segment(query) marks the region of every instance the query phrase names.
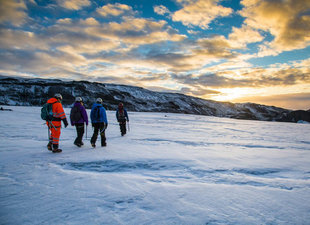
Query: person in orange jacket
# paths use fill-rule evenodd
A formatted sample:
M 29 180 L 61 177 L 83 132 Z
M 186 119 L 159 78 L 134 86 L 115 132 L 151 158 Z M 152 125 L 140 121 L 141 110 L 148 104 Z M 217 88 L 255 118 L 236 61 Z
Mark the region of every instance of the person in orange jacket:
M 59 140 L 61 132 L 61 121 L 63 121 L 65 128 L 66 126 L 67 128 L 68 124 L 66 117 L 63 107 L 61 103 L 62 98 L 61 94 L 55 94 L 53 98 L 51 98 L 46 102 L 52 104 L 52 107 L 53 117 L 52 121 L 48 121 L 46 122 L 48 127 L 49 127 L 50 133 L 50 140 L 47 146 L 48 150 L 52 151 L 54 153 L 58 153 L 63 151 L 59 148 Z

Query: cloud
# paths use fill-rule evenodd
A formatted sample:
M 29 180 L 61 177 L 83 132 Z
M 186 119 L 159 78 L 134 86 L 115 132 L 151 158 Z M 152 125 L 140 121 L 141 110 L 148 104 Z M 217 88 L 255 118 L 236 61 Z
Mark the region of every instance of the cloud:
M 234 11 L 230 8 L 228 8 L 218 5 L 219 0 L 188 0 L 186 1 L 178 1 L 182 4 L 183 8 L 175 12 L 172 16 L 173 21 L 177 21 L 181 22 L 186 26 L 198 26 L 202 28 L 203 29 L 208 29 L 211 22 L 218 17 L 223 17 L 228 16 Z
M 88 0 L 57 0 L 57 2 L 61 7 L 71 10 L 79 10 L 83 8 L 84 7 L 92 5 L 90 4 L 92 3 Z
M 129 6 L 125 4 L 115 3 L 117 4 L 109 4 L 105 5 L 95 11 L 101 16 L 105 17 L 109 16 L 113 16 L 128 15 L 134 15 L 134 11 L 133 11 L 132 7 Z
M 201 97 L 213 95 L 221 93 L 218 91 L 212 90 L 199 85 L 194 85 L 190 87 L 185 87 L 181 88 L 180 92 L 187 95 L 197 96 Z
M 274 40 L 269 44 L 271 48 L 280 51 L 285 51 L 304 48 L 308 46 L 310 41 L 310 14 L 309 16 L 310 1 L 298 0 L 267 0 L 269 1 L 261 0 L 242 0 L 241 4 L 245 7 L 239 12 L 245 19 L 244 23 L 248 26 L 254 29 L 258 29 L 269 32 L 274 36 Z
M 162 5 L 158 5 L 160 6 L 154 6 L 153 9 L 154 7 L 154 12 L 160 15 L 170 14 L 172 13 L 168 10 L 170 9 L 168 9 L 164 6 Z
M 256 30 L 248 26 L 244 25 L 240 28 L 233 27 L 232 31 L 233 32 L 229 34 L 229 39 L 231 46 L 235 47 L 236 48 L 244 48 L 246 47 L 248 43 L 252 43 L 259 42 L 263 41 L 264 37 Z
M 260 68 L 250 68 L 242 70 L 226 70 L 217 72 L 200 74 L 192 74 L 188 75 L 176 74 L 171 75 L 173 79 L 180 83 L 187 85 L 200 85 L 210 89 L 223 88 L 235 88 L 239 87 L 248 88 L 246 87 L 252 88 L 279 87 L 287 87 L 299 85 L 305 85 L 310 84 L 310 68 L 304 67 L 298 68 L 287 66 L 285 67 L 264 69 Z
M 48 50 L 49 48 L 48 44 L 47 44 L 46 40 L 39 38 L 35 33 L 26 31 L 19 30 L 5 29 L 0 29 L 0 48 L 3 49 L 7 50 L 12 49 L 18 49 L 29 50 L 31 51 L 39 49 L 44 50 Z
M 27 16 L 26 12 L 25 12 L 27 9 L 26 5 L 23 0 L 16 0 L 18 1 L 12 0 L 0 0 L 0 23 L 8 22 L 14 25 L 15 26 L 20 26 L 25 23 Z
M 164 41 L 177 41 L 184 40 L 185 36 L 179 34 L 167 24 L 167 22 L 162 20 L 156 21 L 150 19 L 127 17 L 125 17 L 123 22 L 119 23 L 115 22 L 111 22 L 102 26 L 91 29 L 93 35 L 94 34 L 109 39 L 117 40 L 125 44 L 138 45 L 156 43 Z
M 232 52 L 233 48 L 227 39 L 223 36 L 215 36 L 212 38 L 206 38 L 200 39 L 197 41 L 199 48 L 198 48 L 193 51 L 197 54 L 202 55 L 206 55 L 212 57 L 224 59 L 232 58 L 236 57 L 236 53 Z

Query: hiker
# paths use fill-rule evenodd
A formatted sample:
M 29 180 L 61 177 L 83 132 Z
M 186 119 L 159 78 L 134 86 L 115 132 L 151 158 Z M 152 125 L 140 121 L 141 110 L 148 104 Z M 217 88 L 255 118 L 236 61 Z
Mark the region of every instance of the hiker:
M 51 98 L 46 102 L 52 104 L 52 109 L 53 117 L 51 121 L 47 121 L 46 123 L 49 128 L 50 132 L 50 138 L 49 142 L 47 146 L 48 150 L 52 151 L 54 153 L 58 153 L 63 151 L 59 148 L 59 140 L 61 132 L 61 121 L 63 121 L 65 127 L 69 126 L 68 125 L 67 119 L 61 103 L 62 98 L 61 94 L 55 94 L 53 98 Z
M 126 133 L 126 121 L 129 122 L 129 119 L 126 109 L 124 109 L 123 103 L 119 103 L 118 108 L 116 112 L 116 117 L 120 127 L 121 134 L 123 137 Z
M 99 130 L 100 131 L 101 141 L 101 145 L 102 147 L 107 145 L 106 142 L 105 130 L 107 129 L 108 123 L 106 113 L 106 111 L 102 104 L 102 102 L 103 102 L 101 98 L 97 98 L 95 103 L 93 105 L 91 111 L 91 116 L 90 114 L 92 126 L 94 128 L 94 132 L 93 134 L 90 142 L 91 142 L 92 147 L 96 148 L 96 142 L 98 134 Z
M 74 142 L 75 145 L 79 147 L 80 147 L 84 144 L 82 140 L 84 133 L 84 124 L 85 122 L 87 127 L 88 125 L 88 118 L 87 114 L 83 101 L 81 97 L 76 97 L 74 105 L 71 110 L 70 115 L 70 117 L 71 125 L 76 127 L 77 136 Z

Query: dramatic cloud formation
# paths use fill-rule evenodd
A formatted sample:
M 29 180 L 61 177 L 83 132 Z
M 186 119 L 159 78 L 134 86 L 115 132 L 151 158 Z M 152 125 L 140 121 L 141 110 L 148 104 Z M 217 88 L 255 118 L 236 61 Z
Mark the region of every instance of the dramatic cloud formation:
M 266 1 L 258 0 L 242 0 L 241 3 L 244 7 L 240 12 L 241 15 L 246 18 L 244 23 L 253 28 L 263 30 L 269 32 L 274 36 L 274 40 L 269 45 L 278 50 L 290 50 L 308 47 L 310 40 L 310 14 L 309 16 L 310 1 L 298 0 L 270 0 Z
M 7 22 L 9 22 L 15 25 L 15 26 L 19 26 L 25 23 L 25 19 L 27 18 L 27 15 L 25 11 L 27 10 L 25 3 L 22 1 L 14 1 L 4 0 L 0 0 L 0 23 Z
M 87 6 L 88 6 L 92 3 L 88 0 L 57 0 L 58 4 L 63 7 L 70 10 L 79 10 L 84 7 Z
M 209 0 L 169 0 L 158 2 L 133 0 L 126 1 L 63 0 L 51 0 L 47 1 L 35 0 L 0 0 L 0 74 L 12 76 L 17 75 L 52 78 L 98 81 L 142 86 L 154 90 L 183 93 L 205 98 L 226 101 L 245 101 L 252 100 L 259 103 L 262 98 L 267 104 L 268 98 L 280 101 L 281 97 L 291 96 L 291 108 L 297 107 L 310 108 L 304 98 L 293 98 L 292 96 L 309 96 L 304 93 L 310 93 L 310 13 L 310 2 L 301 0 L 245 0 L 231 1 Z M 293 105 L 294 99 L 300 103 Z M 272 104 L 277 102 L 269 100 Z
M 174 13 L 172 17 L 174 21 L 179 21 L 183 23 L 184 25 L 188 26 L 193 25 L 198 26 L 204 29 L 208 29 L 211 22 L 213 20 L 218 17 L 228 16 L 232 13 L 232 9 L 228 8 L 218 5 L 219 0 L 201 0 L 193 1 L 195 0 L 182 1 L 184 0 L 179 0 L 179 2 L 183 5 L 182 9 Z
M 98 9 L 97 8 L 97 13 L 104 17 L 111 16 L 119 16 L 125 14 L 134 14 L 134 13 L 131 7 L 127 5 L 123 4 L 121 4 L 117 3 L 113 5 L 111 4 L 106 5 Z

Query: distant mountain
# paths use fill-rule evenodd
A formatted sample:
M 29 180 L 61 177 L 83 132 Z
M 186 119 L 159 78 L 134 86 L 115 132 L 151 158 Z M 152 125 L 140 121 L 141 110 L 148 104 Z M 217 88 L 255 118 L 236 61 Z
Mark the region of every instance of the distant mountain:
M 284 116 L 290 115 L 293 111 L 272 106 L 268 106 L 250 103 L 241 103 L 235 104 L 227 102 L 220 102 L 207 100 L 176 93 L 166 93 L 150 91 L 143 88 L 131 86 L 111 84 L 107 84 L 84 81 L 65 81 L 54 79 L 38 79 L 16 78 L 0 76 L 0 105 L 6 105 L 29 106 L 40 106 L 44 104 L 48 98 L 52 97 L 56 93 L 61 93 L 63 97 L 63 105 L 69 107 L 72 105 L 76 96 L 80 96 L 83 98 L 86 108 L 90 108 L 97 97 L 101 97 L 104 102 L 104 106 L 109 110 L 116 110 L 118 103 L 122 101 L 129 111 L 150 112 L 182 113 L 242 119 L 273 121 L 288 121 L 289 119 L 283 120 Z

